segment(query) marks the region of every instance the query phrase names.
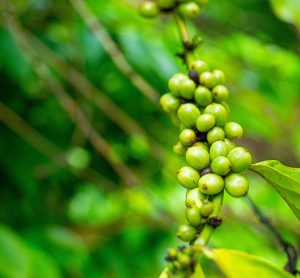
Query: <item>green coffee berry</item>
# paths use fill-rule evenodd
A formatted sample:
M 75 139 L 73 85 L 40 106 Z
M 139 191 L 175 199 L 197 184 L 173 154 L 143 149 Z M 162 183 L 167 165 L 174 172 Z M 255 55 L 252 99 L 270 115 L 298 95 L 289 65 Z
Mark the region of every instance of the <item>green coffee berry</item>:
M 167 253 L 168 257 L 172 259 L 176 259 L 179 253 L 176 248 L 169 248 Z
M 199 188 L 202 193 L 209 195 L 214 195 L 222 191 L 224 187 L 224 181 L 222 177 L 216 174 L 207 174 L 203 176 L 202 176 L 199 181 Z
M 185 214 L 186 216 L 187 221 L 192 225 L 195 226 L 199 226 L 201 224 L 202 220 L 201 214 L 200 213 L 200 209 L 196 207 L 192 207 L 190 208 L 186 208 Z
M 209 147 L 207 143 L 205 142 L 197 142 L 193 144 L 193 146 L 197 146 L 203 148 L 205 151 L 209 152 Z
M 249 183 L 246 177 L 242 175 L 238 174 L 229 174 L 225 179 L 225 188 L 228 194 L 234 197 L 239 198 L 237 197 L 242 197 L 246 195 L 249 189 Z
M 179 136 L 179 139 L 183 146 L 191 146 L 196 142 L 197 138 L 197 136 L 194 130 L 190 129 L 185 129 L 182 131 L 181 132 Z
M 228 90 L 225 86 L 221 85 L 218 85 L 214 87 L 212 91 L 213 97 L 216 102 L 221 102 L 226 101 L 229 95 L 229 91 Z
M 188 149 L 186 153 L 186 159 L 190 166 L 191 166 L 196 169 L 201 170 L 205 168 L 209 165 L 210 162 L 209 153 L 202 148 L 203 147 L 194 146 L 189 148 Z
M 203 204 L 203 200 L 205 199 L 205 195 L 203 195 L 200 191 L 198 187 L 197 188 L 191 189 L 187 191 L 186 196 L 185 202 L 186 206 L 187 207 L 192 208 L 190 207 L 195 207 L 199 209 L 201 208 Z
M 223 71 L 217 69 L 213 71 L 213 73 L 216 83 L 216 85 L 222 85 L 224 84 L 226 80 L 225 75 L 223 72 Z
M 210 130 L 207 134 L 207 142 L 210 144 L 212 144 L 217 141 L 222 141 L 225 137 L 225 133 L 223 129 L 219 127 L 214 127 L 214 128 Z
M 197 104 L 204 107 L 212 103 L 213 98 L 212 95 L 211 91 L 206 88 L 207 87 L 202 86 L 198 86 L 195 92 L 195 100 Z
M 159 9 L 156 3 L 152 1 L 146 1 L 142 3 L 139 8 L 139 11 L 142 16 L 148 18 L 152 18 L 156 17 L 159 13 Z
M 200 212 L 203 217 L 207 217 L 213 212 L 214 208 L 213 203 L 208 200 L 204 200 L 203 205 L 200 211 Z
M 172 76 L 168 83 L 168 86 L 172 94 L 177 97 L 180 97 L 181 86 L 182 82 L 188 78 L 186 75 L 179 73 Z
M 196 227 L 195 229 L 192 225 L 186 224 L 182 224 L 184 225 L 180 225 L 177 231 L 177 237 L 183 241 L 185 242 L 189 242 L 193 240 L 196 236 L 197 232 Z
M 181 156 L 185 155 L 187 148 L 184 146 L 183 145 L 179 140 L 177 143 L 173 145 L 173 151 L 176 155 Z
M 245 170 L 249 167 L 252 162 L 252 157 L 250 153 L 245 148 L 239 147 L 237 147 L 230 151 L 230 152 L 228 155 L 228 159 L 230 160 L 232 172 L 236 173 L 241 172 Z
M 158 3 L 159 8 L 164 9 L 169 9 L 175 6 L 175 2 L 177 1 L 173 0 L 157 0 L 157 5 Z
M 206 114 L 210 114 L 214 116 L 216 120 L 216 124 L 215 125 L 219 127 L 223 127 L 226 124 L 228 115 L 226 110 L 224 106 L 220 104 L 216 103 L 211 103 L 213 104 L 209 104 L 204 110 L 205 115 Z
M 169 114 L 170 118 L 172 122 L 175 126 L 179 126 L 181 123 L 178 117 L 176 111 L 174 114 L 173 112 Z
M 188 99 L 190 100 L 194 98 L 194 94 L 196 87 L 195 83 L 190 79 L 185 79 L 181 81 L 180 88 L 180 94 L 183 98 Z
M 177 115 L 180 121 L 188 128 L 195 126 L 196 121 L 197 119 L 200 115 L 201 114 L 199 109 L 198 109 L 196 105 L 189 103 L 188 103 L 181 105 L 181 106 L 178 110 Z
M 226 109 L 227 113 L 228 116 L 230 113 L 230 108 L 227 102 L 224 101 L 219 103 Z
M 243 128 L 237 123 L 233 122 L 229 122 L 225 124 L 224 129 L 226 137 L 233 140 L 241 138 L 243 134 Z
M 227 145 L 229 149 L 229 152 L 236 147 L 235 143 L 229 139 L 227 138 L 225 138 L 224 141 Z
M 201 84 L 206 87 L 209 88 L 213 88 L 215 86 L 215 82 L 216 82 L 213 74 L 212 73 L 207 71 L 208 72 L 203 72 L 200 76 L 200 80 L 199 78 L 200 84 Z
M 192 62 L 190 68 L 197 71 L 198 75 L 200 75 L 204 72 L 209 72 L 210 69 L 207 63 L 201 60 L 197 60 Z
M 182 186 L 186 188 L 191 189 L 197 187 L 200 177 L 200 175 L 197 170 L 193 169 L 193 168 L 188 166 L 184 166 L 179 170 L 177 175 L 177 179 Z
M 225 176 L 226 175 L 230 172 L 231 168 L 231 164 L 228 158 L 223 156 L 218 156 L 213 160 L 211 164 L 211 168 L 213 172 L 213 173 L 217 174 L 221 176 Z
M 160 99 L 160 104 L 163 110 L 168 113 L 175 112 L 176 112 L 180 105 L 180 100 L 171 94 L 172 93 L 166 93 L 168 94 L 164 94 Z
M 191 263 L 191 259 L 188 255 L 180 253 L 178 256 L 178 261 L 181 265 L 184 269 L 185 268 L 189 267 Z
M 185 2 L 180 4 L 178 8 L 181 15 L 183 15 L 185 17 L 192 19 L 198 16 L 201 10 L 198 4 L 194 2 L 190 1 L 191 2 Z
M 215 117 L 213 115 L 209 114 L 202 114 L 197 118 L 196 125 L 197 129 L 201 132 L 206 132 L 212 128 L 214 127 L 215 123 Z
M 213 143 L 210 148 L 210 159 L 213 160 L 217 157 L 219 156 L 223 156 L 227 157 L 228 154 L 230 150 L 228 145 L 223 141 L 217 141 Z

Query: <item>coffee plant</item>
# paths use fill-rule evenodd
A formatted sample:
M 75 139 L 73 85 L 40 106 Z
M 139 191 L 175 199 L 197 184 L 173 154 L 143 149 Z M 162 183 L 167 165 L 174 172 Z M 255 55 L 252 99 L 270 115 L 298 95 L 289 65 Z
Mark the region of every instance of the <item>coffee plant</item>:
M 178 141 L 173 147 L 174 154 L 185 158 L 186 165 L 177 170 L 177 179 L 180 185 L 186 189 L 185 204 L 185 212 L 186 222 L 178 227 L 177 236 L 180 240 L 190 244 L 169 249 L 166 256 L 167 266 L 159 278 L 176 277 L 205 277 L 199 258 L 203 254 L 214 261 L 227 277 L 255 277 L 256 273 L 260 277 L 290 277 L 290 274 L 297 275 L 297 254 L 295 248 L 282 240 L 278 233 L 249 198 L 250 203 L 259 216 L 261 221 L 273 229 L 276 236 L 282 241 L 284 250 L 287 254 L 288 261 L 285 267 L 285 272 L 247 254 L 223 249 L 207 249 L 207 244 L 215 229 L 222 224 L 222 216 L 221 212 L 224 194 L 228 194 L 232 197 L 237 198 L 245 197 L 249 189 L 249 179 L 244 175 L 244 171 L 249 169 L 259 174 L 271 184 L 288 204 L 300 220 L 300 169 L 286 167 L 279 162 L 274 160 L 252 164 L 252 154 L 245 148 L 237 145 L 236 141 L 242 137 L 244 132 L 241 125 L 230 120 L 230 108 L 226 101 L 230 95 L 229 90 L 226 86 L 226 76 L 222 70 L 213 68 L 205 61 L 199 58 L 195 53 L 202 40 L 198 35 L 191 39 L 186 24 L 186 19 L 193 19 L 197 17 L 207 3 L 203 0 L 146 0 L 140 4 L 140 14 L 147 18 L 155 18 L 161 13 L 174 15 L 182 39 L 183 51 L 177 54 L 185 64 L 187 69 L 185 73 L 177 73 L 170 78 L 168 82 L 169 92 L 160 97 L 160 106 L 170 117 L 179 130 Z

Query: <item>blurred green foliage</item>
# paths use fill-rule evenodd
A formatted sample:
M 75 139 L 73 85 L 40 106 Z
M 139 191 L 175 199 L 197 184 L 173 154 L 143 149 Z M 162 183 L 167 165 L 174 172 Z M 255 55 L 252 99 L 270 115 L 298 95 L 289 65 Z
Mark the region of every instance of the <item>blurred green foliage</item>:
M 130 76 L 124 75 L 106 53 L 107 39 L 99 41 L 69 1 L 47 0 L 10 1 L 11 7 L 1 1 L 0 56 L 1 103 L 0 108 L 0 171 L 1 175 L 0 246 L 0 277 L 156 277 L 163 268 L 166 248 L 180 244 L 176 239 L 176 227 L 184 218 L 184 191 L 175 180 L 176 169 L 184 163 L 172 155 L 172 146 L 176 141 L 177 131 L 155 102 L 150 101 L 133 84 Z M 204 40 L 198 54 L 212 66 L 224 70 L 227 75 L 230 91 L 231 119 L 243 125 L 247 136 L 239 143 L 254 152 L 255 160 L 276 159 L 290 166 L 300 166 L 300 5 L 298 0 L 233 0 L 211 1 L 193 26 L 189 25 L 192 31 L 200 33 Z M 140 18 L 137 11 L 138 0 L 85 1 L 121 50 L 134 69 L 162 95 L 167 89 L 167 81 L 173 73 L 186 70 L 175 54 L 181 48 L 173 19 L 166 15 L 157 20 L 147 20 Z M 216 231 L 209 245 L 240 250 L 265 258 L 281 267 L 285 264 L 285 256 L 266 228 L 259 224 L 244 201 L 226 197 L 224 211 L 224 224 Z M 296 218 L 274 190 L 260 178 L 249 172 L 251 183 L 250 195 L 289 241 L 300 247 L 300 229 Z M 83 96 L 72 82 L 67 81 L 71 69 L 67 67 L 49 67 L 54 58 L 42 49 L 44 44 L 67 63 L 79 71 L 81 76 L 90 82 L 119 108 L 104 104 L 107 110 L 121 109 L 144 131 L 127 132 L 134 129 L 130 121 L 126 124 L 114 120 L 104 111 Z M 79 127 L 80 117 L 71 120 L 57 94 L 53 94 L 54 79 L 84 113 L 88 122 L 108 145 L 104 156 L 94 147 L 104 142 L 91 142 L 88 127 L 84 132 Z M 139 179 L 135 186 L 126 182 L 120 174 L 125 168 Z M 206 268 L 208 277 L 219 277 L 215 266 L 206 261 L 210 267 Z M 27 47 L 22 46 L 22 35 L 28 41 Z M 42 42 L 42 46 L 36 43 L 35 38 Z

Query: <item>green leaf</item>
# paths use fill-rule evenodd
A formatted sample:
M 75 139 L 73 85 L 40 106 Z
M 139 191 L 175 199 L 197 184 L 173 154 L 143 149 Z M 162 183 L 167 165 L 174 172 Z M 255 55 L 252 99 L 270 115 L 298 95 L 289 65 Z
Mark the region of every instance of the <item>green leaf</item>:
M 206 277 L 200 264 L 199 262 L 196 266 L 195 271 L 191 276 L 191 278 L 204 278 Z
M 279 18 L 288 23 L 294 24 L 299 30 L 300 28 L 300 6 L 298 1 L 292 0 L 270 0 L 271 4 L 272 7 L 275 13 Z
M 204 254 L 209 258 L 214 261 L 223 273 L 229 278 L 241 278 L 239 277 L 248 278 L 254 278 L 252 277 L 261 278 L 292 278 L 293 276 L 286 272 L 280 269 L 268 262 L 262 259 L 252 255 L 239 251 L 235 250 L 221 249 L 205 249 Z
M 287 203 L 300 221 L 300 168 L 294 168 L 288 167 L 275 160 L 268 160 L 270 161 L 265 161 L 250 165 L 251 170 L 257 173 L 267 180 L 278 192 Z

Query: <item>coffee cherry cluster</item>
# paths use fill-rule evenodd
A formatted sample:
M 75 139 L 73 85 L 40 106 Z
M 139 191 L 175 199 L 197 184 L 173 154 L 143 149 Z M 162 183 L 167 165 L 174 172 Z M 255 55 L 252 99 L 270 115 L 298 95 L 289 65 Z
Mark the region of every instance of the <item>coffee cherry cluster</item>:
M 198 249 L 197 246 L 181 246 L 176 249 L 177 248 L 171 248 L 169 249 L 166 257 L 165 258 L 168 263 L 168 271 L 172 273 L 173 274 L 179 275 L 181 273 L 185 274 L 189 272 L 193 273 L 195 269 L 196 264 L 198 255 L 201 250 Z M 181 276 L 175 276 L 178 277 L 183 277 Z
M 187 189 L 186 200 L 186 217 L 188 224 L 181 225 L 178 230 L 178 236 L 182 241 L 189 242 L 195 239 L 205 224 L 210 222 L 214 209 L 213 200 L 216 195 L 225 189 L 228 194 L 234 197 L 242 197 L 247 194 L 249 187 L 248 179 L 240 173 L 247 169 L 252 161 L 251 155 L 245 148 L 237 147 L 233 141 L 242 137 L 244 129 L 237 123 L 228 121 L 229 108 L 226 102 L 230 93 L 225 85 L 225 76 L 223 72 L 216 69 L 211 71 L 209 65 L 201 60 L 196 60 L 190 65 L 188 74 L 177 73 L 168 82 L 170 92 L 161 96 L 160 103 L 162 109 L 170 115 L 180 127 L 179 141 L 174 145 L 173 149 L 176 154 L 185 157 L 187 165 L 178 170 L 177 177 L 180 184 Z
M 199 15 L 200 11 L 201 11 L 201 7 L 207 3 L 207 0 L 192 0 L 194 1 L 188 0 L 146 0 L 141 3 L 139 10 L 141 15 L 147 18 L 153 18 L 157 16 L 161 12 L 170 12 L 175 11 L 187 18 L 191 18 L 190 19 L 194 18 Z

